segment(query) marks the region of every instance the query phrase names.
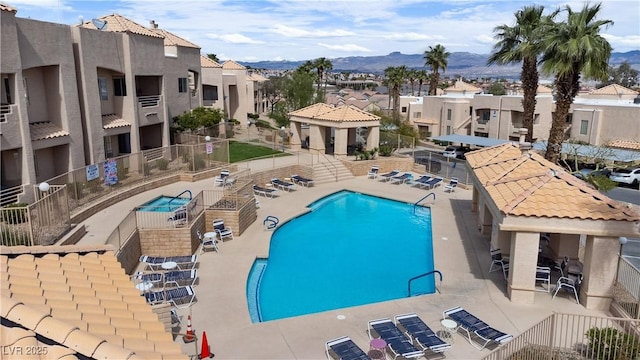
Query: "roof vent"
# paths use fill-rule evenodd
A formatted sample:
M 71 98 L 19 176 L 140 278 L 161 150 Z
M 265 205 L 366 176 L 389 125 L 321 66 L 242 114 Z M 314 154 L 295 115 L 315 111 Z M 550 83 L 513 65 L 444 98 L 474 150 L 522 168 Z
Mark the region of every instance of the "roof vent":
M 152 20 L 151 19 L 150 24 L 151 29 L 156 29 L 158 28 L 158 24 L 154 21 L 156 20 Z

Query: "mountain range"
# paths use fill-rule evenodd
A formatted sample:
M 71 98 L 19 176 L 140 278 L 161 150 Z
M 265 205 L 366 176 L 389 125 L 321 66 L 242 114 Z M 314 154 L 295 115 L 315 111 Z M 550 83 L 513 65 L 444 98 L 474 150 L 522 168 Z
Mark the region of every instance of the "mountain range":
M 393 52 L 387 55 L 379 56 L 354 56 L 329 59 L 332 63 L 334 72 L 352 72 L 382 74 L 387 67 L 404 65 L 411 69 L 425 69 L 423 54 L 403 54 L 399 52 Z M 469 78 L 495 77 L 506 78 L 516 78 L 520 76 L 521 65 L 490 66 L 486 65 L 489 54 L 478 54 L 466 52 L 452 52 L 448 58 L 448 65 L 444 74 L 450 76 L 460 75 Z M 256 69 L 279 70 L 292 70 L 303 64 L 307 60 L 295 61 L 286 61 L 279 61 L 239 62 L 244 66 Z M 612 53 L 609 61 L 610 65 L 616 67 L 626 60 L 635 69 L 640 69 L 640 49 L 622 53 L 618 52 Z

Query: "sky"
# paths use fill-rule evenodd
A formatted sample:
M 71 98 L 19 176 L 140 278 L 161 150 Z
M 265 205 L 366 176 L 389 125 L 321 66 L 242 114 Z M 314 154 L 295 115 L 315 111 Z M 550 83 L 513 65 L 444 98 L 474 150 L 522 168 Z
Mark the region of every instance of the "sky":
M 507 1 L 453 0 L 444 1 L 426 0 L 225 0 L 108 0 L 75 1 L 67 0 L 0 0 L 18 10 L 17 17 L 70 25 L 115 13 L 126 17 L 144 26 L 154 20 L 160 27 L 200 46 L 202 55 L 214 53 L 221 60 L 252 62 L 266 60 L 279 61 L 283 60 L 298 61 L 325 57 L 331 59 L 340 57 L 385 55 L 396 51 L 405 54 L 422 54 L 431 46 L 441 44 L 450 52 L 490 53 L 495 42 L 493 29 L 500 25 L 513 25 L 515 11 L 534 4 L 542 5 L 549 11 L 568 4 L 577 12 L 585 5 L 583 1 Z M 603 0 L 599 19 L 613 20 L 614 25 L 600 31 L 617 53 L 640 49 L 640 0 Z

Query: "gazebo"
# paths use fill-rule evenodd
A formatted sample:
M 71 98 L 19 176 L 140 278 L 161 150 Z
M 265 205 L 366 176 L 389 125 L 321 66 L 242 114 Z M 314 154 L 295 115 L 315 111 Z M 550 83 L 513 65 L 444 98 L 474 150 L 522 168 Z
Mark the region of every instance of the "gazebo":
M 309 128 L 309 149 L 311 153 L 320 154 L 332 153 L 336 156 L 346 156 L 348 152 L 348 146 L 356 146 L 356 128 L 366 128 L 366 140 L 365 149 L 370 150 L 379 146 L 380 117 L 374 115 L 349 105 L 343 105 L 336 107 L 322 103 L 312 105 L 289 113 L 292 136 L 290 145 L 292 150 L 299 150 L 302 144 L 301 133 L 303 124 L 307 124 Z
M 507 290 L 510 301 L 525 303 L 534 303 L 536 270 L 539 260 L 541 234 L 549 234 L 548 249 L 553 260 L 566 256 L 575 261 L 581 258 L 583 280 L 579 290 L 580 303 L 590 309 L 609 309 L 617 271 L 618 257 L 621 246 L 620 237 L 640 237 L 640 215 L 629 207 L 606 196 L 536 153 L 511 143 L 507 143 L 466 153 L 467 165 L 473 181 L 472 211 L 477 212 L 478 230 L 491 238 L 491 249 L 499 249 L 510 257 Z

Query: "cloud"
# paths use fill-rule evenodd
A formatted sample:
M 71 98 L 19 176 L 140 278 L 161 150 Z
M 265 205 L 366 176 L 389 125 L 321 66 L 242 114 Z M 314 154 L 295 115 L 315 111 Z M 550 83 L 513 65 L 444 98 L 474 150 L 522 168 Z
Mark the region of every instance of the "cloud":
M 282 36 L 294 38 L 307 38 L 330 37 L 340 37 L 351 36 L 355 35 L 355 33 L 348 31 L 338 29 L 330 31 L 321 30 L 309 31 L 303 29 L 291 27 L 281 24 L 277 24 L 270 29 L 271 33 L 272 32 Z
M 239 44 L 264 44 L 264 41 L 254 40 L 244 35 L 235 33 L 236 34 L 224 34 L 220 35 L 216 34 L 207 34 L 207 37 L 214 39 L 218 39 L 226 43 Z
M 603 37 L 608 41 L 609 41 L 614 48 L 617 48 L 616 44 L 626 48 L 636 49 L 640 43 L 640 35 L 619 36 L 608 34 L 602 34 L 602 38 Z
M 317 43 L 317 45 L 331 50 L 350 52 L 371 52 L 371 50 L 355 44 L 349 44 L 333 45 L 322 43 Z
M 473 39 L 478 42 L 480 43 L 487 44 L 495 44 L 496 40 L 491 36 L 484 34 L 479 34 L 481 35 L 474 36 Z
M 438 35 L 433 35 L 421 34 L 413 32 L 406 33 L 394 33 L 381 36 L 385 39 L 397 41 L 418 41 L 441 40 L 445 38 Z

